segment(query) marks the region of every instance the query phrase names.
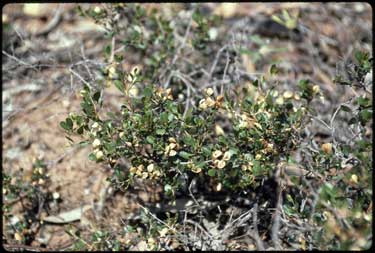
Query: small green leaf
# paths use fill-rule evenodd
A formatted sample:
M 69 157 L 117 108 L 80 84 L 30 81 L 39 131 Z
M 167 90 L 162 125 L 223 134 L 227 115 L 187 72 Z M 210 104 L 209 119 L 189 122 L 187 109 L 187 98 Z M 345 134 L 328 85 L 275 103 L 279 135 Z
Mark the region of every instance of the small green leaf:
M 97 102 L 99 102 L 100 96 L 101 96 L 101 92 L 99 91 L 97 91 L 97 92 L 93 94 L 92 99 Z
M 351 108 L 345 105 L 341 105 L 341 109 L 346 112 L 351 112 Z
M 96 161 L 96 157 L 95 154 L 91 153 L 90 153 L 88 157 L 88 159 L 92 161 Z
M 146 139 L 148 143 L 153 144 L 154 144 L 155 140 L 156 139 L 152 136 L 147 136 Z
M 165 129 L 157 129 L 156 132 L 157 135 L 164 135 L 166 133 Z
M 208 171 L 208 175 L 211 177 L 215 176 L 216 172 L 215 169 L 211 169 L 209 170 Z
M 66 130 L 69 130 L 67 126 L 65 121 L 61 121 L 60 124 L 61 127 Z
M 105 55 L 108 57 L 111 55 L 111 50 L 112 52 L 111 47 L 111 45 L 107 45 L 104 50 Z
M 124 86 L 122 82 L 118 80 L 116 80 L 115 79 L 114 84 L 118 90 L 120 90 L 123 94 L 124 92 Z
M 146 88 L 145 86 L 144 92 L 144 96 L 147 97 L 151 97 L 152 95 L 152 91 L 153 93 L 152 88 L 151 86 L 147 86 Z
M 69 118 L 67 118 L 66 121 L 66 125 L 69 129 L 70 131 L 73 127 L 73 121 Z
M 271 75 L 275 75 L 279 73 L 279 70 L 275 64 L 272 64 L 269 71 Z
M 173 191 L 172 190 L 172 186 L 168 184 L 167 183 L 164 187 L 164 191 L 167 192 Z
M 359 114 L 360 121 L 364 124 L 365 124 L 372 118 L 372 114 L 371 110 L 365 109 L 367 110 L 362 110 Z
M 188 159 L 193 155 L 184 151 L 180 151 L 182 152 L 179 152 L 179 156 L 185 159 Z

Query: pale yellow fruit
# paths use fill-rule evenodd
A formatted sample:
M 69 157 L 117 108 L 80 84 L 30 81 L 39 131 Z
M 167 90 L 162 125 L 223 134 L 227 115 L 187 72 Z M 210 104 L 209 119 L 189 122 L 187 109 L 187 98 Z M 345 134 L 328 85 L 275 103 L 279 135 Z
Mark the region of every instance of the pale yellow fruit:
M 136 167 L 132 167 L 128 170 L 132 173 L 136 173 L 137 169 Z
M 169 156 L 172 157 L 176 155 L 178 153 L 174 150 L 172 150 L 169 152 Z
M 148 177 L 148 173 L 146 172 L 142 172 L 142 179 L 146 179 Z
M 211 96 L 214 92 L 212 88 L 207 88 L 205 91 L 205 92 L 207 96 Z
M 248 122 L 246 121 L 240 121 L 239 125 L 237 126 L 240 128 L 248 128 L 249 126 Z
M 97 151 L 95 155 L 97 159 L 101 159 L 104 155 L 104 153 L 103 152 L 99 150 L 98 153 Z
M 215 159 L 219 158 L 223 153 L 221 152 L 223 151 L 217 150 L 213 152 L 212 157 Z
M 290 91 L 286 91 L 283 93 L 283 97 L 286 99 L 288 99 L 292 98 L 294 94 L 292 94 L 294 93 Z
M 17 231 L 14 235 L 15 240 L 18 241 L 22 241 L 23 239 L 23 238 Z
M 230 160 L 231 156 L 230 152 L 227 151 L 224 153 L 223 160 L 226 161 Z
M 163 228 L 163 229 L 159 231 L 159 233 L 161 237 L 165 237 L 169 231 L 169 229 L 167 228 Z
M 325 143 L 323 144 L 322 144 L 321 148 L 323 152 L 327 154 L 331 154 L 332 152 L 332 144 L 330 143 Z
M 154 164 L 149 164 L 147 167 L 147 171 L 150 172 L 152 172 L 154 169 Z
M 199 173 L 203 170 L 199 167 L 194 166 L 192 169 L 193 172 L 195 173 Z
M 199 108 L 205 110 L 207 108 L 207 104 L 205 100 L 206 99 L 203 99 L 199 101 Z
M 208 107 L 213 107 L 215 105 L 215 101 L 211 98 L 209 96 L 206 100 L 206 103 Z
M 94 8 L 94 12 L 98 14 L 99 13 L 101 12 L 101 8 L 97 6 Z
M 299 95 L 298 94 L 294 94 L 294 99 L 298 101 L 301 99 Z
M 171 150 L 172 148 L 172 150 L 176 148 L 177 144 L 175 143 L 170 143 L 169 146 Z
M 357 184 L 358 184 L 358 176 L 355 174 L 353 174 L 350 179 L 351 182 Z
M 281 105 L 285 104 L 284 103 L 284 101 L 283 97 L 280 96 L 275 100 L 276 104 Z
M 99 139 L 95 139 L 92 144 L 94 148 L 96 148 L 100 146 L 101 144 L 100 140 Z
M 132 86 L 129 91 L 129 96 L 134 97 L 138 96 L 139 92 L 139 90 L 136 86 Z
M 224 135 L 225 134 L 223 129 L 222 129 L 220 125 L 216 124 L 215 127 L 215 131 L 216 135 Z
M 141 172 L 144 170 L 144 165 L 140 164 L 142 165 L 140 165 L 137 167 L 138 171 L 142 171 Z
M 222 185 L 223 184 L 219 183 L 218 184 L 216 187 L 216 191 L 221 191 L 222 189 Z
M 313 93 L 316 94 L 320 92 L 320 87 L 318 85 L 314 85 L 312 89 L 313 89 Z
M 218 164 L 217 165 L 218 168 L 221 169 L 225 167 L 226 166 L 226 162 L 222 160 L 219 160 Z
M 52 198 L 56 200 L 60 198 L 60 194 L 58 192 L 54 192 L 52 196 L 54 197 Z

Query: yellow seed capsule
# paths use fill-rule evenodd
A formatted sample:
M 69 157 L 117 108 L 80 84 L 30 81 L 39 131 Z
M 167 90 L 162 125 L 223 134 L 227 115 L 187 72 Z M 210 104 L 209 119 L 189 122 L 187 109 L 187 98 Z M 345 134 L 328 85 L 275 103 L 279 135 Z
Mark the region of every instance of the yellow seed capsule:
M 216 187 L 216 191 L 221 191 L 222 187 L 222 185 L 223 184 L 219 183 L 218 184 Z
M 108 72 L 111 74 L 115 74 L 116 72 L 116 68 L 112 66 L 110 68 L 109 66 Z
M 223 151 L 217 150 L 213 152 L 212 157 L 215 159 L 219 158 L 223 153 L 221 152 Z
M 58 199 L 60 198 L 60 194 L 58 192 L 54 192 L 53 195 L 53 199 L 57 200 Z
M 171 137 L 167 140 L 171 143 L 176 143 L 176 139 L 172 137 Z
M 86 90 L 82 90 L 81 89 L 80 94 L 82 97 L 86 94 L 87 94 L 87 91 Z
M 94 148 L 96 148 L 100 146 L 101 144 L 100 140 L 99 139 L 95 139 L 92 144 Z
M 133 68 L 131 72 L 132 75 L 135 76 L 139 74 L 140 70 L 138 66 L 137 66 L 133 67 Z
M 143 172 L 142 175 L 142 179 L 146 179 L 148 177 L 148 173 L 147 172 Z
M 255 157 L 256 160 L 260 160 L 262 157 L 262 155 L 261 154 L 257 154 Z
M 159 233 L 161 237 L 165 237 L 169 231 L 169 229 L 167 228 L 163 228 L 163 229 L 159 231 Z
M 211 96 L 214 92 L 212 88 L 207 88 L 205 91 L 205 92 L 207 96 Z
M 192 171 L 195 173 L 200 173 L 202 170 L 200 167 L 194 166 L 193 165 Z
M 92 126 L 93 129 L 99 128 L 99 125 L 96 121 Z
M 288 99 L 292 98 L 294 94 L 292 94 L 294 93 L 290 91 L 286 91 L 283 93 L 283 97 L 286 99 Z
M 137 170 L 137 168 L 135 167 L 131 167 L 129 170 L 130 172 L 135 174 Z
M 172 89 L 170 88 L 166 89 L 165 91 L 167 95 L 168 96 L 172 94 Z
M 152 172 L 154 169 L 154 164 L 149 164 L 147 167 L 147 171 L 150 172 Z
M 353 183 L 358 184 L 358 176 L 355 174 L 354 173 L 351 177 L 350 181 Z
M 248 128 L 249 127 L 249 123 L 246 121 L 241 120 L 239 123 L 238 127 L 242 129 L 243 128 Z
M 206 99 L 203 99 L 199 101 L 199 108 L 205 110 L 207 108 L 207 104 L 205 100 Z
M 169 155 L 171 157 L 175 156 L 177 153 L 175 150 L 170 150 Z
M 323 144 L 322 144 L 321 148 L 323 152 L 327 154 L 331 154 L 332 152 L 332 144 L 330 143 L 325 143 Z
M 175 149 L 177 145 L 176 143 L 170 143 L 169 146 L 171 150 Z
M 230 160 L 231 156 L 230 152 L 227 151 L 224 153 L 223 160 L 226 161 Z
M 226 162 L 222 160 L 219 160 L 218 164 L 217 165 L 218 168 L 221 169 L 225 167 L 226 166 Z
M 280 96 L 275 100 L 276 104 L 281 105 L 285 104 L 284 103 L 284 101 L 283 97 Z
M 316 94 L 320 92 L 320 87 L 318 85 L 314 85 L 312 89 L 313 89 L 313 93 Z
M 216 124 L 215 127 L 215 131 L 216 135 L 224 135 L 225 134 L 223 129 L 222 129 L 220 125 Z
M 94 8 L 94 12 L 98 14 L 99 13 L 101 12 L 101 8 L 97 6 Z
M 99 150 L 98 153 L 97 151 L 95 155 L 98 160 L 102 158 L 104 156 L 103 152 Z
M 17 231 L 14 235 L 15 240 L 18 241 L 22 241 L 23 238 Z
M 43 172 L 43 168 L 39 167 L 37 170 L 40 175 L 42 175 L 44 171 Z
M 215 105 L 215 101 L 211 98 L 209 96 L 206 100 L 206 103 L 208 107 L 213 107 Z
M 144 170 L 144 165 L 140 164 L 142 165 L 140 165 L 137 167 L 138 171 L 142 171 L 141 172 Z

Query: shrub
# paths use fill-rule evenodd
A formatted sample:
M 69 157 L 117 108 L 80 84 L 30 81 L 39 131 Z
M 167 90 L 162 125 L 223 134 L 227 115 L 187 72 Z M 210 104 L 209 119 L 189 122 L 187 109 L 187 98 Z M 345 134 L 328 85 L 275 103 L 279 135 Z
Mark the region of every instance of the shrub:
M 102 78 L 97 84 L 85 85 L 81 91 L 81 113 L 71 113 L 60 125 L 68 134 L 83 136 L 83 144 L 91 144 L 93 149 L 89 156 L 90 160 L 110 165 L 115 171 L 109 180 L 119 188 L 126 189 L 140 182 L 147 182 L 163 186 L 165 197 L 162 201 L 175 200 L 182 195 L 189 195 L 196 201 L 194 196 L 217 192 L 236 197 L 247 192 L 262 192 L 266 181 L 275 181 L 277 189 L 266 190 L 271 194 L 279 196 L 279 202 L 257 198 L 259 205 L 282 208 L 285 217 L 303 220 L 303 237 L 291 236 L 287 239 L 292 243 L 300 242 L 302 249 L 306 249 L 306 238 L 313 238 L 309 243 L 309 248 L 330 249 L 367 248 L 368 244 L 362 242 L 371 232 L 368 210 L 372 208 L 371 175 L 371 142 L 366 130 L 371 123 L 372 113 L 370 95 L 360 95 L 353 99 L 353 105 L 344 104 L 339 107 L 331 119 L 331 126 L 326 125 L 334 133 L 332 123 L 340 109 L 350 114 L 349 124 L 357 127 L 358 133 L 347 144 L 336 140 L 331 143 L 324 143 L 307 158 L 302 159 L 303 166 L 298 166 L 293 158 L 293 153 L 311 140 L 306 137 L 304 131 L 316 114 L 313 101 L 316 96 L 324 97 L 319 87 L 308 80 L 299 80 L 297 90 L 281 90 L 277 85 L 277 65 L 270 66 L 269 78 L 261 77 L 248 82 L 233 81 L 232 87 L 224 82 L 210 82 L 213 76 L 224 79 L 231 64 L 237 53 L 235 48 L 218 47 L 212 29 L 220 20 L 215 17 L 206 19 L 196 8 L 190 21 L 177 24 L 154 11 L 148 12 L 138 5 L 114 4 L 105 8 L 79 9 L 81 13 L 104 25 L 111 42 L 103 52 L 108 65 L 101 70 Z M 357 61 L 347 79 L 339 76 L 335 79 L 337 83 L 361 88 L 368 92 L 365 80 L 373 65 L 368 54 L 359 52 L 355 56 Z M 111 109 L 104 99 L 103 89 L 114 84 L 123 96 L 119 111 Z M 213 60 L 211 56 L 225 51 L 227 58 L 226 66 L 218 73 L 212 68 L 209 74 L 201 70 L 201 66 Z M 139 61 L 130 71 L 123 67 L 128 57 L 114 48 L 119 37 L 122 41 L 123 49 L 128 53 L 139 57 Z M 186 28 L 179 47 L 172 29 L 179 26 Z M 106 231 L 94 234 L 94 242 L 100 237 L 109 238 Z M 200 73 L 194 78 L 184 75 L 186 71 Z M 159 233 L 144 235 L 148 240 Z M 268 227 L 270 218 L 262 218 Z M 348 238 L 363 238 L 359 242 Z M 161 249 L 152 243 L 151 249 Z M 101 243 L 99 249 L 109 248 Z M 194 49 L 187 53 L 183 51 L 187 48 Z M 157 227 L 148 222 L 143 222 L 151 227 Z

